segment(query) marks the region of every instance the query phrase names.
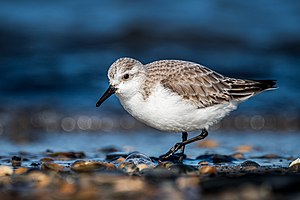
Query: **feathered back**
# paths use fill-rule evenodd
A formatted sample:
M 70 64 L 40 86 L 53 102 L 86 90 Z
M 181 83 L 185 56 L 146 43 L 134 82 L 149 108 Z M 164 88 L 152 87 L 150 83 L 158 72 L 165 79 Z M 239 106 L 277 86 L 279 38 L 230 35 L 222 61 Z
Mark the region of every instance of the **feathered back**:
M 243 101 L 262 91 L 275 88 L 276 80 L 245 80 L 226 77 L 203 66 L 202 65 L 191 62 L 176 60 L 161 60 L 150 63 L 146 65 L 148 75 L 144 85 L 145 94 L 147 97 L 151 93 L 149 85 L 153 85 L 158 83 L 169 89 L 171 91 L 181 96 L 188 101 L 192 102 L 196 107 L 201 108 L 231 101 Z M 156 76 L 158 72 L 160 76 Z

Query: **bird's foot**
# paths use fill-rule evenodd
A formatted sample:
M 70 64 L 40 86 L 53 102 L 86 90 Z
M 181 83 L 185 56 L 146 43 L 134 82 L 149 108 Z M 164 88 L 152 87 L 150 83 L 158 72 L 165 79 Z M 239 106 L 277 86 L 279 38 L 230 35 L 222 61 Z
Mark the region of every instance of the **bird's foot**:
M 160 157 L 162 160 L 163 160 L 167 159 L 180 149 L 183 145 L 184 147 L 184 144 L 180 142 L 181 143 L 176 143 L 168 152 Z M 182 158 L 181 159 L 182 161 Z

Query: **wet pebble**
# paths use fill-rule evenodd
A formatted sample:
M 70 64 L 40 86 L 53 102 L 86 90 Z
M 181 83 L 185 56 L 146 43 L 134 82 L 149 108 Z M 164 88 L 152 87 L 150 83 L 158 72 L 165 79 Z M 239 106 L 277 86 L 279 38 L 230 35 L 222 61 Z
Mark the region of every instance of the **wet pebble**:
M 21 166 L 22 160 L 22 158 L 18 156 L 13 156 L 11 159 L 11 163 L 13 167 L 17 167 Z
M 150 167 L 148 165 L 141 163 L 143 164 L 138 164 L 137 167 L 139 171 L 141 171 L 145 169 L 148 169 Z
M 248 160 L 244 161 L 241 165 L 243 167 L 259 167 L 260 165 L 259 164 L 255 162 L 250 160 Z
M 215 175 L 217 174 L 217 170 L 216 167 L 212 166 L 204 166 L 200 168 L 199 171 L 200 174 L 211 175 Z
M 124 172 L 130 174 L 134 174 L 132 173 L 138 172 L 138 168 L 137 167 L 134 163 L 130 162 L 125 162 L 121 163 L 118 167 L 118 170 L 120 170 Z
M 45 158 L 41 158 L 40 161 L 43 162 L 53 162 L 54 160 L 54 159 L 46 157 Z
M 131 154 L 127 157 L 126 158 L 124 162 L 131 163 L 135 163 L 133 164 L 137 166 L 142 164 L 144 165 L 147 165 L 149 167 L 153 167 L 151 168 L 155 167 L 154 161 L 153 163 L 151 159 L 151 158 L 144 154 L 140 153 L 133 153 Z
M 41 169 L 47 171 L 55 171 L 60 172 L 65 171 L 65 166 L 52 162 L 43 162 L 41 166 Z
M 256 170 L 261 166 L 257 163 L 253 161 L 249 160 L 246 160 L 248 161 L 243 161 L 245 162 L 241 163 L 242 170 L 251 171 Z
M 114 163 L 119 164 L 125 161 L 125 158 L 124 157 L 120 157 L 114 161 Z
M 111 163 L 98 161 L 91 161 L 77 160 L 79 161 L 75 161 L 71 166 L 71 168 L 73 171 L 80 172 L 90 172 L 100 170 L 115 170 L 115 166 Z

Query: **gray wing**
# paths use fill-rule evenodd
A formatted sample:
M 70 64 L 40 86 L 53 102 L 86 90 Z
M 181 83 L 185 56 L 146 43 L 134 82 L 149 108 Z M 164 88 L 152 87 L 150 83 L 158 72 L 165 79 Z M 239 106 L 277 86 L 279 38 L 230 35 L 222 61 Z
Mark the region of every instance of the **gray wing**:
M 178 61 L 174 66 L 173 70 L 165 75 L 164 79 L 161 80 L 161 84 L 165 87 L 181 96 L 185 99 L 191 102 L 196 106 L 200 108 L 206 107 L 231 101 L 242 101 L 247 99 L 259 92 L 271 88 L 275 85 L 275 81 L 257 81 L 237 79 L 226 77 L 203 66 L 195 63 L 182 61 Z M 176 61 L 172 61 L 173 63 Z

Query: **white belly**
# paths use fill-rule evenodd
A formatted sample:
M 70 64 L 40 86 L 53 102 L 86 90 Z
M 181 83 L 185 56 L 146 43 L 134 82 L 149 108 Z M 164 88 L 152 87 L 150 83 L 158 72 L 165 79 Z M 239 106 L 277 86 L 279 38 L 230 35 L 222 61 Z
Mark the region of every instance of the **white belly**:
M 139 93 L 129 98 L 123 98 L 119 96 L 120 101 L 126 111 L 130 113 L 134 117 L 138 120 L 154 128 L 164 131 L 171 131 L 178 132 L 199 130 L 204 128 L 207 129 L 212 125 L 218 122 L 226 115 L 237 107 L 235 103 L 230 102 L 213 106 L 207 108 L 203 108 L 199 109 L 185 100 L 183 100 L 178 94 L 171 93 L 160 86 L 157 86 L 156 90 L 145 100 L 144 100 L 142 95 Z

